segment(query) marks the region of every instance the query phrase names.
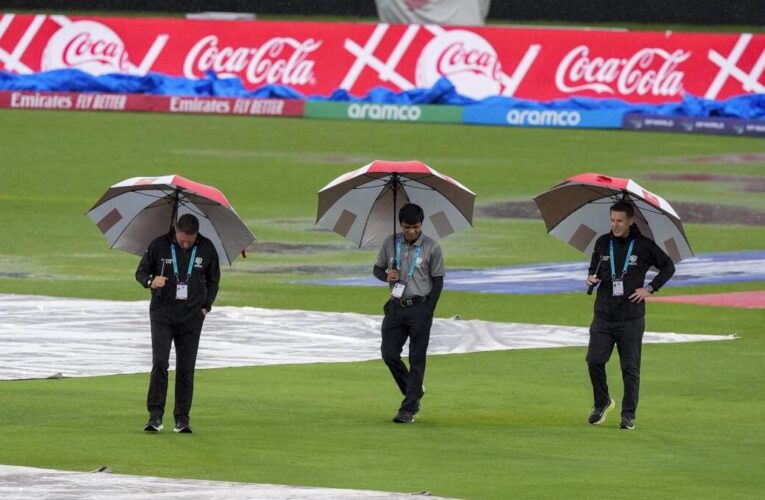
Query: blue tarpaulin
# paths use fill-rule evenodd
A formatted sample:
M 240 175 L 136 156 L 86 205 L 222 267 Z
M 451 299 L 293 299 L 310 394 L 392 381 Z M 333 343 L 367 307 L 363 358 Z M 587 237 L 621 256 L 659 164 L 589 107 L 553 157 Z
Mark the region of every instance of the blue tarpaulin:
M 278 85 L 267 85 L 253 91 L 246 90 L 239 78 L 218 78 L 213 72 L 209 72 L 204 79 L 190 79 L 153 73 L 142 76 L 111 74 L 96 76 L 72 68 L 24 75 L 0 72 L 0 90 L 13 91 L 107 92 L 122 93 L 139 93 L 156 95 L 214 97 L 242 97 L 300 99 L 340 102 L 362 102 L 392 104 L 434 104 L 467 106 L 476 104 L 517 109 L 534 109 L 603 110 L 676 116 L 713 117 L 734 117 L 748 119 L 765 119 L 765 94 L 749 94 L 718 101 L 701 98 L 686 94 L 681 102 L 658 105 L 648 104 L 633 104 L 617 99 L 603 99 L 579 97 L 542 102 L 498 96 L 477 100 L 459 94 L 448 78 L 442 78 L 430 89 L 414 89 L 398 92 L 382 87 L 373 88 L 365 96 L 357 97 L 342 89 L 335 90 L 328 96 L 306 96 L 288 86 Z

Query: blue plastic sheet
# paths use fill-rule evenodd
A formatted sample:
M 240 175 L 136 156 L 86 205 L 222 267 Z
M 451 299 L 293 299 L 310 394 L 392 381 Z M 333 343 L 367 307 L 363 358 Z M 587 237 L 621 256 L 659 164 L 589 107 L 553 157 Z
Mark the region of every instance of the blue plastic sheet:
M 373 88 L 364 96 L 355 96 L 342 89 L 337 89 L 328 96 L 307 96 L 289 87 L 281 85 L 267 85 L 252 91 L 246 90 L 239 78 L 219 78 L 211 71 L 202 79 L 190 79 L 153 73 L 142 76 L 111 74 L 96 76 L 74 69 L 62 69 L 25 75 L 0 72 L 0 90 L 138 93 L 157 95 L 214 97 L 245 97 L 299 99 L 340 102 L 363 102 L 387 104 L 433 104 L 469 106 L 475 104 L 508 108 L 532 109 L 604 110 L 677 116 L 714 117 L 734 117 L 748 119 L 765 119 L 765 94 L 749 94 L 718 101 L 687 95 L 681 102 L 658 105 L 650 104 L 635 104 L 617 99 L 602 99 L 579 97 L 542 102 L 498 96 L 475 100 L 460 94 L 448 79 L 442 78 L 430 89 L 414 89 L 398 92 L 382 87 Z

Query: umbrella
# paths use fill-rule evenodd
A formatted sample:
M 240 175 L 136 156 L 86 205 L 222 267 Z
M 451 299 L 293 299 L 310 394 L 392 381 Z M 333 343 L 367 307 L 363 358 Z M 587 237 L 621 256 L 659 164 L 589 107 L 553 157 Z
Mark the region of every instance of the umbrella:
M 380 245 L 386 237 L 400 231 L 397 212 L 405 203 L 415 203 L 424 210 L 423 232 L 438 240 L 458 230 L 472 225 L 475 194 L 455 180 L 418 161 L 389 161 L 377 160 L 361 168 L 338 177 L 318 192 L 317 224 L 344 236 L 361 247 L 372 247 Z
M 167 233 L 182 214 L 191 213 L 199 219 L 201 233 L 213 242 L 221 261 L 230 265 L 241 252 L 244 256 L 244 249 L 256 239 L 239 217 L 224 195 L 217 188 L 194 182 L 176 174 L 158 177 L 134 177 L 112 185 L 86 214 L 97 226 L 106 237 L 111 247 L 141 255 L 155 238 Z
M 693 255 L 679 216 L 668 202 L 659 196 L 648 191 L 632 180 L 593 173 L 585 173 L 570 178 L 534 198 L 544 220 L 549 233 L 570 244 L 582 252 L 591 253 L 598 236 L 610 230 L 609 206 L 618 201 L 624 200 L 632 203 L 635 209 L 634 222 L 642 234 L 651 239 L 670 256 L 675 263 Z

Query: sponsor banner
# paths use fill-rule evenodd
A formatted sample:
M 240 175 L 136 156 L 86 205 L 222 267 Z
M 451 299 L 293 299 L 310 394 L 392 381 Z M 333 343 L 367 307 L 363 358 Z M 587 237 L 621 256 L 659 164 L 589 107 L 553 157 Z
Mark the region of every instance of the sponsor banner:
M 462 123 L 463 106 L 427 105 L 405 105 L 381 103 L 345 103 L 314 101 L 307 101 L 304 116 L 312 118 L 320 118 L 352 120 L 394 121 L 440 123 Z
M 23 74 L 63 68 L 77 68 L 95 75 L 115 72 L 138 75 L 154 72 L 197 79 L 211 71 L 222 77 L 238 76 L 249 90 L 268 84 L 287 85 L 307 95 L 328 95 L 339 87 L 359 96 L 380 85 L 395 91 L 432 87 L 441 76 L 449 77 L 460 93 L 477 99 L 497 95 L 544 101 L 575 96 L 615 98 L 642 103 L 678 102 L 686 93 L 710 99 L 724 99 L 736 95 L 765 92 L 765 34 L 644 32 L 566 29 L 533 29 L 502 27 L 443 27 L 432 25 L 189 20 L 170 18 L 129 18 L 85 16 L 0 14 L 0 70 Z
M 708 134 L 765 137 L 765 120 L 750 120 L 735 118 L 713 117 L 692 117 L 652 115 L 630 113 L 625 114 L 622 125 L 623 129 L 653 131 L 667 131 Z
M 567 109 L 525 109 L 505 107 L 472 105 L 464 107 L 463 122 L 470 124 L 515 126 L 528 127 L 592 128 L 621 128 L 623 111 L 598 111 Z
M 302 100 L 195 97 L 161 96 L 134 94 L 48 92 L 20 91 L 12 92 L 0 91 L 0 108 L 90 111 L 132 111 L 178 113 L 274 116 L 302 116 L 305 104 Z

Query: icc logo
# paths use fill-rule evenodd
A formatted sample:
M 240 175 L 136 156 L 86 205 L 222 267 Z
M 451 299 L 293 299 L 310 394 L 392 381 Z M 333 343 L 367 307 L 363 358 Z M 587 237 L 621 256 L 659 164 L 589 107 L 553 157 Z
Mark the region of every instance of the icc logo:
M 76 21 L 68 24 L 59 29 L 50 39 L 42 55 L 41 67 L 43 71 L 66 68 L 75 68 L 94 75 L 98 75 L 110 73 L 129 73 L 128 55 L 122 40 L 114 31 L 100 23 L 89 21 Z

